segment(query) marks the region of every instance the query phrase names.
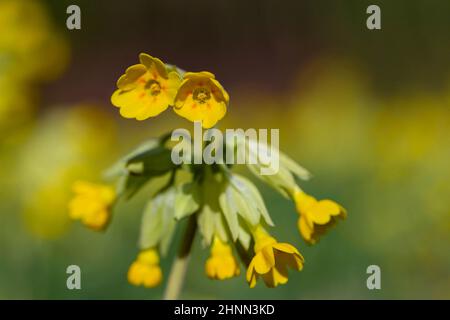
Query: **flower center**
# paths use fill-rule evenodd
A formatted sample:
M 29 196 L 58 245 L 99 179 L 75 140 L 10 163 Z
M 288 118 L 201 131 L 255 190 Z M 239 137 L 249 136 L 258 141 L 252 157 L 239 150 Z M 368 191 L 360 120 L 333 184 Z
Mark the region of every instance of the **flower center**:
M 196 88 L 194 91 L 193 95 L 193 99 L 197 102 L 202 104 L 207 102 L 210 99 L 211 95 L 211 91 L 206 88 L 202 87 L 200 88 Z
M 151 80 L 147 82 L 145 86 L 145 89 L 149 90 L 150 94 L 150 95 L 155 96 L 159 95 L 161 91 L 161 87 L 158 81 L 154 80 Z

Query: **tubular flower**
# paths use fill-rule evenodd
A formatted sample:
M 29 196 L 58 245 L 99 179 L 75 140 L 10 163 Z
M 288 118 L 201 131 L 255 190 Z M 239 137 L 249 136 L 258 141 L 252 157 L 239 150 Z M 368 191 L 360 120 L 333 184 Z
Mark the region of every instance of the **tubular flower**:
M 73 186 L 73 190 L 75 194 L 74 198 L 69 202 L 69 214 L 72 219 L 79 220 L 88 227 L 95 230 L 100 230 L 104 229 L 110 219 L 110 209 L 115 199 L 115 193 L 114 189 L 107 185 L 98 184 L 82 181 L 76 181 Z
M 234 256 L 233 256 L 231 247 L 228 244 L 224 243 L 216 236 L 214 239 L 211 249 L 211 255 L 206 262 L 205 266 L 205 270 L 208 277 L 212 279 L 223 280 L 237 276 L 241 273 L 237 262 Z
M 298 189 L 294 193 L 294 198 L 297 210 L 300 216 L 298 223 L 299 230 L 304 240 L 310 244 L 315 244 L 323 234 L 337 223 L 337 218 L 345 219 L 347 214 L 344 208 L 332 200 L 318 200 Z
M 159 263 L 160 259 L 158 254 L 156 250 L 152 248 L 140 252 L 137 258 L 131 265 L 128 271 L 128 280 L 132 285 L 139 286 L 141 285 L 148 288 L 156 287 L 161 283 L 162 279 L 162 272 Z
M 234 250 L 239 253 L 239 257 L 247 267 L 246 280 L 251 288 L 255 287 L 259 277 L 271 288 L 288 282 L 288 269 L 303 270 L 304 258 L 295 247 L 287 243 L 280 243 L 265 230 L 275 226 L 259 189 L 248 179 L 234 172 L 236 166 L 228 166 L 229 154 L 207 146 L 198 154 L 203 156 L 214 151 L 214 161 L 196 161 L 198 143 L 191 139 L 188 131 L 180 135 L 184 141 L 176 145 L 172 143 L 181 132 L 174 131 L 145 141 L 122 157 L 105 172 L 105 178 L 116 180 L 117 198 L 131 199 L 145 188 L 148 200 L 143 210 L 138 245 L 140 252 L 135 260 L 129 267 L 127 275 L 129 283 L 137 286 L 154 287 L 161 283 L 163 276 L 159 261 L 170 253 L 173 240 L 177 235 L 180 222 L 187 219 L 177 258 L 171 272 L 165 293 L 165 299 L 176 299 L 180 292 L 188 256 L 192 249 L 196 233 L 200 234 L 203 245 L 210 246 L 210 255 L 205 264 L 205 274 L 212 279 L 223 280 L 240 275 L 238 258 L 233 255 Z M 141 120 L 156 115 L 171 105 L 177 114 L 191 121 L 201 123 L 204 129 L 212 128 L 226 114 L 229 101 L 229 95 L 210 72 L 186 72 L 174 65 L 164 65 L 161 61 L 146 54 L 140 54 L 141 63 L 130 67 L 117 83 L 118 89 L 111 98 L 114 105 L 119 106 L 122 116 Z M 345 210 L 330 200 L 319 201 L 303 193 L 297 184 L 298 180 L 306 180 L 310 178 L 309 172 L 284 153 L 278 150 L 278 140 L 271 145 L 245 133 L 233 134 L 233 139 L 225 139 L 227 151 L 231 152 L 234 160 L 244 150 L 247 167 L 252 174 L 286 197 L 295 199 L 300 216 L 299 224 L 303 237 L 310 243 L 317 241 L 317 237 L 339 217 L 345 217 Z M 115 196 L 101 197 L 91 191 L 92 185 L 77 186 L 78 196 L 71 204 L 72 214 L 76 219 L 85 219 L 103 213 L 103 225 L 109 216 L 107 209 Z M 270 155 L 277 167 L 268 164 L 261 155 Z M 181 164 L 174 158 L 174 154 L 180 156 L 183 151 Z
M 150 117 L 156 116 L 167 109 L 169 105 L 172 105 L 181 81 L 177 72 L 173 71 L 168 72 L 162 61 L 147 54 L 142 53 L 139 55 L 140 63 L 129 67 L 117 82 L 118 89 L 112 94 L 111 101 L 113 105 L 120 108 L 120 114 L 126 118 L 135 118 L 138 120 L 144 120 Z
M 258 276 L 261 276 L 268 287 L 275 287 L 279 284 L 285 284 L 288 280 L 288 273 L 287 268 L 288 266 L 299 271 L 303 269 L 304 258 L 295 247 L 287 243 L 278 243 L 277 240 L 272 237 L 260 226 L 256 228 L 253 234 L 255 242 L 254 248 L 255 254 L 249 265 L 246 276 L 248 282 L 251 288 L 255 287 Z
M 224 117 L 229 101 L 229 95 L 217 80 L 213 74 L 205 71 L 195 73 L 191 72 L 187 72 L 184 77 L 178 92 L 175 98 L 175 106 L 174 111 L 181 116 L 191 121 L 201 121 L 204 128 L 210 128 L 215 125 L 218 121 Z

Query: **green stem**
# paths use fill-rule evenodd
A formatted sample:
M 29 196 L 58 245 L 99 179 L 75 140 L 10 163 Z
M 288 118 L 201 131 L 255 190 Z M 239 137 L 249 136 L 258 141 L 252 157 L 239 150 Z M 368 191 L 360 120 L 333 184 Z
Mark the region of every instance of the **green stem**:
M 197 214 L 195 213 L 190 216 L 185 232 L 184 236 L 180 245 L 179 251 L 177 256 L 172 266 L 164 294 L 163 299 L 168 300 L 175 300 L 178 298 L 183 286 L 188 265 L 192 246 L 195 236 L 197 227 L 197 223 L 196 218 Z

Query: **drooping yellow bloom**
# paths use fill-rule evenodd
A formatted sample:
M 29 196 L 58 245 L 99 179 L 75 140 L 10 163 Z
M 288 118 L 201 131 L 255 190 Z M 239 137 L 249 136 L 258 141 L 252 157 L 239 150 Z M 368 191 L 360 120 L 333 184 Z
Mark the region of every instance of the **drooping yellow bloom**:
M 237 276 L 241 273 L 237 262 L 235 258 L 232 253 L 232 248 L 228 244 L 224 243 L 216 236 L 214 239 L 211 249 L 211 255 L 206 262 L 205 266 L 205 270 L 208 277 L 212 279 L 223 280 Z
M 80 220 L 88 227 L 94 230 L 101 230 L 105 228 L 110 219 L 110 208 L 115 199 L 115 192 L 113 188 L 109 186 L 82 181 L 76 181 L 73 186 L 73 190 L 76 196 L 69 202 L 69 213 L 71 218 L 75 220 Z
M 140 252 L 137 258 L 131 265 L 128 271 L 128 282 L 136 286 L 143 286 L 149 288 L 155 287 L 161 283 L 162 279 L 162 272 L 159 263 L 160 259 L 157 251 L 152 248 Z
M 298 223 L 298 227 L 301 234 L 305 241 L 311 244 L 315 244 L 323 234 L 337 223 L 337 218 L 346 219 L 346 211 L 342 206 L 331 200 L 318 200 L 300 190 L 296 190 L 294 194 L 294 198 L 297 210 L 300 216 Z
M 219 120 L 223 118 L 226 112 L 229 101 L 229 95 L 215 78 L 215 76 L 211 73 L 203 71 L 195 73 L 189 72 L 184 75 L 183 81 L 175 98 L 175 106 L 174 111 L 181 116 L 191 121 L 201 121 L 204 128 L 210 128 L 216 124 Z
M 181 82 L 180 78 L 177 72 L 173 71 L 168 72 L 165 65 L 162 61 L 147 54 L 142 53 L 139 55 L 140 63 L 129 67 L 124 75 L 121 76 L 117 82 L 118 89 L 112 94 L 111 101 L 113 105 L 120 108 L 120 114 L 126 118 L 135 118 L 138 120 L 144 120 L 150 117 L 156 116 L 167 109 L 169 105 L 172 105 L 176 94 Z
M 295 247 L 287 243 L 278 243 L 276 239 L 272 237 L 260 226 L 258 226 L 253 234 L 255 245 L 254 244 L 255 255 L 251 261 L 247 270 L 246 278 L 251 288 L 253 288 L 256 284 L 258 277 L 261 276 L 268 287 L 275 287 L 280 284 L 285 284 L 288 280 L 288 266 L 299 271 L 303 269 L 304 258 Z

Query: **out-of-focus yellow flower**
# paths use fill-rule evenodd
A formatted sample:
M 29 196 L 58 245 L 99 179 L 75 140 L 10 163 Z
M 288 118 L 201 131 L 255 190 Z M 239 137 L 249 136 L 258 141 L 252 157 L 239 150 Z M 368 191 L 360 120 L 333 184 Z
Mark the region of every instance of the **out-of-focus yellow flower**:
M 183 81 L 175 98 L 175 104 L 174 111 L 181 116 L 191 121 L 201 121 L 204 128 L 209 128 L 215 125 L 219 120 L 223 118 L 226 112 L 229 101 L 229 95 L 215 78 L 215 76 L 211 73 L 203 71 L 197 73 L 189 72 L 184 75 Z
M 121 147 L 116 144 L 117 129 L 110 113 L 105 112 L 100 106 L 89 104 L 53 107 L 42 114 L 31 129 L 33 134 L 26 140 L 22 142 L 21 149 L 16 151 L 14 159 L 9 160 L 12 166 L 17 165 L 12 171 L 11 178 L 1 180 L 1 184 L 7 182 L 5 196 L 10 198 L 16 194 L 23 208 L 23 218 L 28 230 L 34 235 L 46 239 L 54 239 L 61 236 L 71 224 L 71 220 L 67 211 L 68 204 L 73 195 L 71 189 L 74 181 L 79 180 L 96 181 L 99 177 L 99 171 L 114 160 Z
M 260 226 L 258 226 L 253 233 L 255 243 L 254 247 L 255 255 L 251 261 L 247 270 L 246 278 L 251 288 L 255 287 L 258 277 L 261 276 L 268 287 L 275 287 L 280 284 L 285 284 L 288 280 L 288 266 L 299 271 L 302 270 L 304 262 L 304 258 L 295 247 L 287 243 L 278 243 L 276 239 L 272 237 Z
M 232 253 L 232 248 L 228 244 L 224 243 L 216 236 L 214 239 L 211 249 L 211 255 L 206 262 L 205 266 L 205 270 L 208 277 L 212 279 L 222 280 L 226 279 L 231 278 L 240 274 L 240 270 L 237 262 L 235 258 Z
M 128 282 L 136 286 L 143 286 L 149 288 L 155 287 L 161 283 L 162 279 L 162 272 L 159 263 L 160 259 L 158 253 L 155 249 L 148 249 L 139 253 L 138 257 L 131 265 L 128 271 Z
M 4 75 L 0 75 L 0 86 L 1 90 L 0 99 L 0 140 L 4 141 L 11 137 L 11 130 L 19 128 L 23 125 L 28 124 L 32 118 L 34 107 L 34 91 L 21 81 L 17 81 L 10 77 Z
M 141 53 L 139 56 L 141 63 L 132 66 L 127 69 L 125 74 L 121 76 L 117 82 L 118 89 L 112 94 L 111 101 L 113 105 L 120 108 L 120 114 L 126 118 L 135 118 L 138 120 L 144 120 L 150 117 L 156 116 L 167 109 L 169 105 L 172 105 L 181 81 L 177 72 L 173 71 L 168 72 L 162 61 L 147 54 Z
M 49 80 L 53 79 L 61 73 L 66 66 L 69 55 L 68 43 L 56 29 L 50 20 L 49 15 L 40 1 L 14 0 L 2 0 L 0 3 L 0 59 L 2 62 L 2 70 L 22 80 Z
M 43 184 L 33 192 L 28 194 L 23 207 L 23 213 L 27 227 L 33 234 L 45 239 L 53 239 L 61 235 L 70 226 L 70 221 L 64 211 L 64 209 L 67 205 L 67 192 L 64 188 L 64 185 L 68 180 L 73 178 L 68 170 L 61 170 L 61 172 L 56 173 Z
M 313 197 L 300 190 L 296 190 L 294 194 L 294 198 L 299 215 L 298 226 L 300 232 L 305 241 L 314 245 L 325 232 L 336 224 L 338 218 L 346 219 L 346 211 L 342 206 L 331 200 L 322 200 L 318 201 Z
M 73 186 L 73 190 L 76 196 L 69 202 L 70 217 L 75 220 L 80 220 L 88 227 L 95 230 L 100 230 L 104 229 L 110 219 L 110 208 L 115 199 L 115 193 L 114 189 L 107 185 L 95 184 L 84 181 L 76 181 Z

